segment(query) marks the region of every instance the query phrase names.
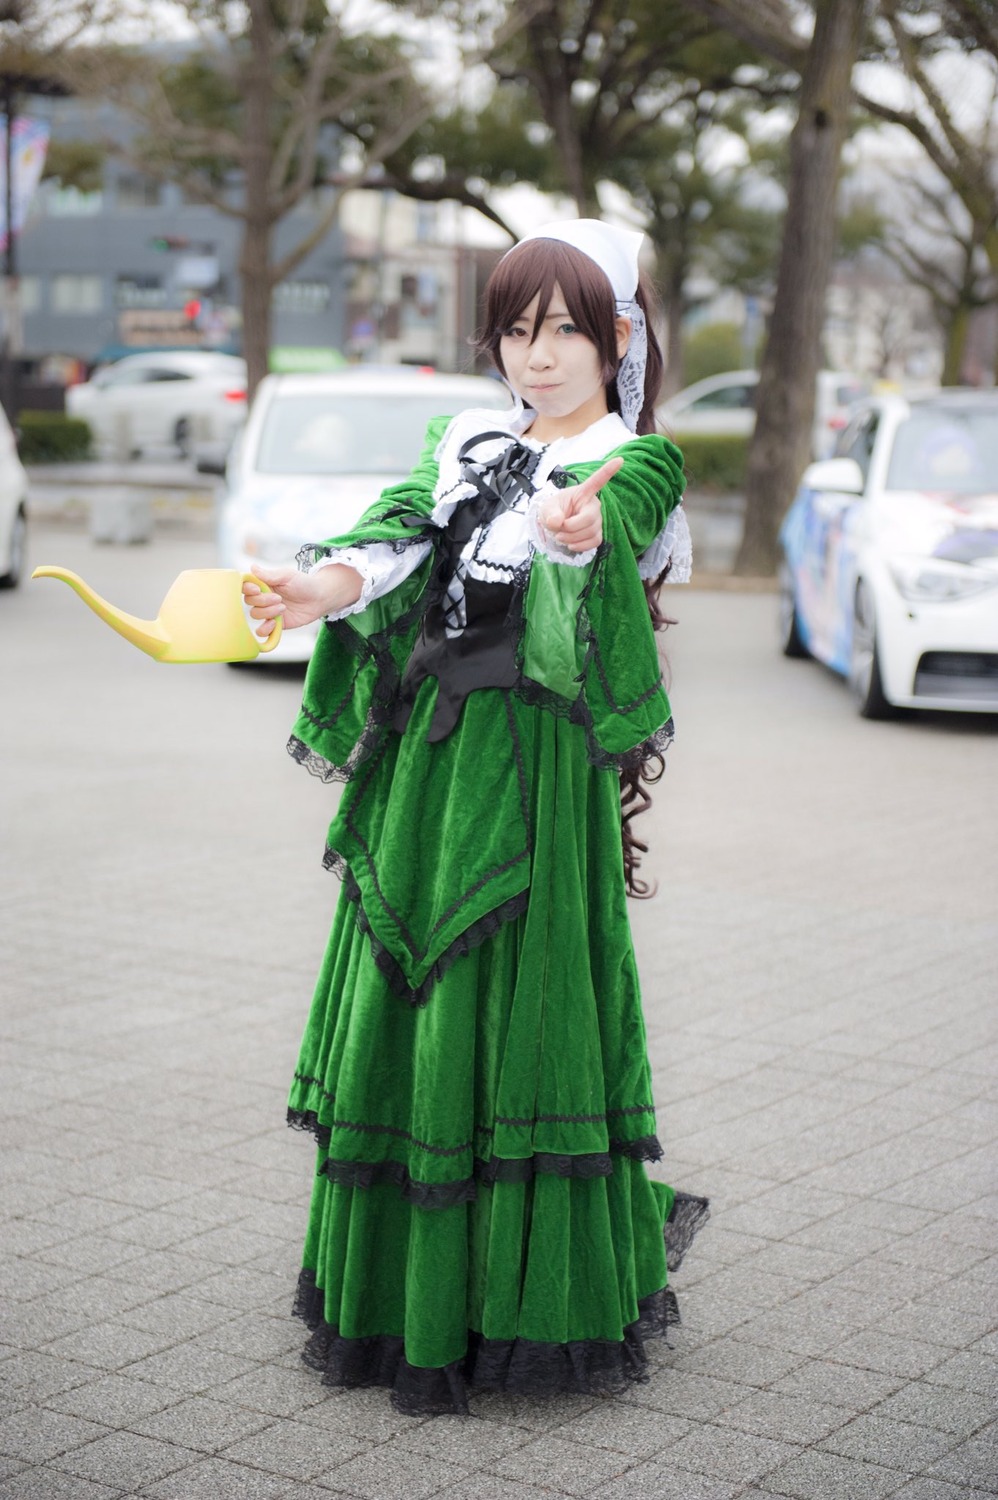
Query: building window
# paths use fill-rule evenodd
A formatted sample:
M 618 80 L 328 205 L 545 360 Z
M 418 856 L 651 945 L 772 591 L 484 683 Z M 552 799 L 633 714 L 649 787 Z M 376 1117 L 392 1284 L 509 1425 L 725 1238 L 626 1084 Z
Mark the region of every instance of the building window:
M 161 186 L 159 181 L 143 174 L 133 173 L 119 176 L 116 183 L 116 201 L 118 209 L 140 209 L 160 206 Z
M 416 210 L 416 239 L 418 243 L 425 243 L 432 242 L 437 236 L 437 227 L 438 205 L 434 203 L 417 203 Z
M 162 285 L 159 276 L 141 273 L 129 275 L 118 275 L 115 286 L 115 306 L 121 309 L 136 308 L 164 308 L 168 302 L 168 292 Z
M 101 312 L 103 304 L 103 291 L 101 276 L 65 273 L 53 276 L 51 286 L 51 311 L 58 313 L 82 315 Z
M 20 307 L 22 314 L 32 314 L 38 312 L 41 308 L 41 278 L 35 275 L 20 277 L 19 288 Z
M 272 301 L 274 310 L 281 313 L 316 314 L 326 310 L 330 302 L 330 288 L 326 282 L 298 280 L 279 283 L 275 288 Z

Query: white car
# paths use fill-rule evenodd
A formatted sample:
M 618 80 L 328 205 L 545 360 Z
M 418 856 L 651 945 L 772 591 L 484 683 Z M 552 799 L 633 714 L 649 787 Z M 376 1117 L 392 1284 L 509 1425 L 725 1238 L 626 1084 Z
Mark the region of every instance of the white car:
M 65 409 L 70 416 L 83 419 L 90 425 L 98 452 L 103 456 L 127 457 L 165 450 L 189 457 L 198 441 L 231 443 L 246 414 L 246 362 L 236 356 L 205 350 L 131 354 L 98 370 L 88 382 L 67 388 Z
M 0 588 L 12 588 L 17 586 L 23 575 L 26 550 L 27 528 L 28 483 L 26 473 L 18 455 L 14 435 L 4 413 L 0 408 Z
M 741 370 L 708 377 L 687 387 L 660 405 L 655 414 L 666 430 L 682 446 L 683 436 L 749 436 L 755 428 L 755 404 L 759 373 L 755 370 Z M 831 371 L 821 371 L 817 379 L 815 413 L 812 435 L 812 455 L 817 458 L 826 453 L 845 424 L 849 408 L 868 393 L 868 386 L 852 375 Z
M 366 369 L 362 366 L 327 374 L 269 375 L 259 385 L 248 420 L 226 465 L 226 491 L 219 512 L 218 547 L 220 565 L 251 572 L 256 563 L 284 565 L 294 562 L 301 547 L 348 531 L 385 488 L 407 476 L 418 457 L 429 420 L 470 408 L 509 409 L 510 393 L 499 381 L 484 377 L 437 374 L 416 369 Z M 319 624 L 286 632 L 276 649 L 257 658 L 260 663 L 303 661 L 311 655 Z
M 886 717 L 897 707 L 998 712 L 998 391 L 946 390 L 919 398 L 880 397 L 860 407 L 839 439 L 833 458 L 809 466 L 781 529 L 781 633 L 784 653 L 790 656 L 812 655 L 849 679 L 859 713 L 869 718 Z

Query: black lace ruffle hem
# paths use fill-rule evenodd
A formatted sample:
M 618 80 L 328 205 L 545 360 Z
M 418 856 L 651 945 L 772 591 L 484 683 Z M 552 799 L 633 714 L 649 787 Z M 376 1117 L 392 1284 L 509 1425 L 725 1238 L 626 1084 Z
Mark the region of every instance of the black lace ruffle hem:
M 621 1341 L 581 1340 L 557 1345 L 527 1339 L 493 1340 L 469 1330 L 467 1355 L 441 1368 L 415 1367 L 405 1359 L 403 1338 L 387 1335 L 347 1339 L 323 1319 L 323 1293 L 316 1285 L 314 1272 L 302 1270 L 294 1311 L 313 1330 L 302 1355 L 304 1362 L 321 1373 L 325 1384 L 342 1387 L 380 1386 L 389 1388 L 392 1405 L 403 1414 L 414 1416 L 469 1414 L 468 1395 L 488 1391 L 521 1394 L 537 1397 L 574 1393 L 608 1396 L 619 1394 L 633 1383 L 647 1380 L 646 1338 L 665 1335 L 680 1319 L 672 1288 L 665 1288 L 640 1301 L 638 1320 L 625 1329 Z
M 614 1154 L 645 1162 L 659 1161 L 664 1154 L 657 1137 L 651 1135 L 632 1140 L 611 1138 L 608 1152 L 576 1154 L 540 1153 L 524 1158 L 475 1157 L 472 1175 L 444 1183 L 434 1183 L 413 1178 L 404 1162 L 393 1158 L 376 1162 L 326 1158 L 317 1170 L 333 1183 L 365 1189 L 382 1184 L 395 1185 L 406 1201 L 420 1208 L 444 1209 L 477 1200 L 479 1185 L 491 1186 L 497 1183 L 527 1183 L 542 1174 L 590 1180 L 612 1176 Z M 320 1123 L 315 1112 L 288 1108 L 287 1117 L 288 1126 L 313 1134 L 321 1149 L 327 1149 L 330 1139 L 330 1128 Z M 699 1226 L 699 1220 L 689 1235 L 690 1241 Z

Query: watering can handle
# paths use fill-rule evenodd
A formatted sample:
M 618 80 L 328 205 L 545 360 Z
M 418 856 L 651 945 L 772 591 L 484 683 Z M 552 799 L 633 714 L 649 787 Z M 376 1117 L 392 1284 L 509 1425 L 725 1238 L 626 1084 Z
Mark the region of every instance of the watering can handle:
M 276 616 L 273 622 L 274 628 L 265 640 L 256 637 L 259 643 L 259 651 L 264 654 L 276 648 L 281 637 L 283 629 L 283 621 L 281 616 Z M 257 585 L 262 592 L 271 592 L 271 586 L 251 573 L 244 573 L 243 582 L 251 582 Z

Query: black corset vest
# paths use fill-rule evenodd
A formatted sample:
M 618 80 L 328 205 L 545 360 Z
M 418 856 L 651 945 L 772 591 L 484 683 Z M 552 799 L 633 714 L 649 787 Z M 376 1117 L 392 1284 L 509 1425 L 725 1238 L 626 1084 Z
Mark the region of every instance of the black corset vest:
M 477 493 L 457 505 L 448 523 L 434 539 L 436 551 L 429 604 L 402 680 L 399 703 L 393 722 L 396 731 L 405 731 L 418 690 L 427 676 L 438 679 L 438 695 L 427 738 L 431 743 L 446 738 L 456 724 L 467 695 L 480 688 L 513 688 L 518 678 L 514 621 L 524 579 L 518 569 L 496 565 L 496 580 L 475 578 L 460 569 L 461 553 L 477 528 L 486 528 L 497 515 L 533 492 L 532 478 L 542 455 L 513 439 L 494 461 L 476 461 L 469 455 L 478 444 L 509 435 L 490 431 L 470 440 L 459 452 L 463 482 L 473 485 Z M 447 588 L 458 573 L 464 590 L 464 622 Z M 561 488 L 569 479 L 560 470 L 551 479 Z

